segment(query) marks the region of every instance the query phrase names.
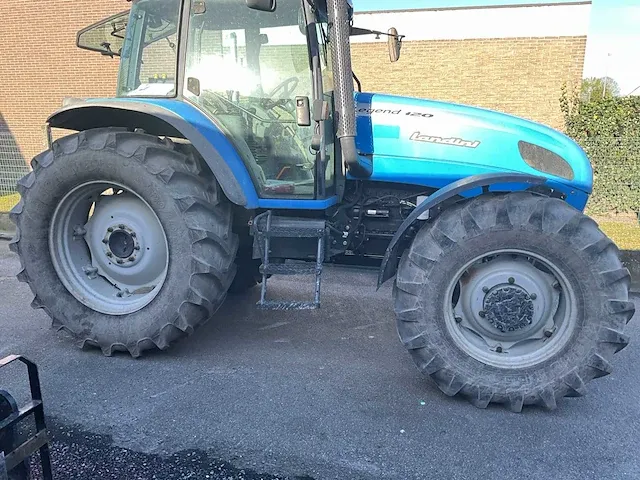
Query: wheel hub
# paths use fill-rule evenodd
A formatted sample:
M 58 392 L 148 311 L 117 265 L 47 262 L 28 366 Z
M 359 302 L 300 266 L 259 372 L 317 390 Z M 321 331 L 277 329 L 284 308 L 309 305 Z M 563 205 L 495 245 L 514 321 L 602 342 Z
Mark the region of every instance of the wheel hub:
M 483 307 L 487 321 L 494 327 L 501 332 L 513 332 L 524 328 L 531 324 L 533 320 L 534 308 L 533 302 L 527 291 L 518 286 L 509 286 L 496 287 L 486 294 L 483 303 Z
M 135 245 L 133 236 L 125 230 L 118 230 L 109 235 L 108 245 L 111 252 L 116 256 L 122 259 L 127 259 L 133 254 Z
M 569 312 L 565 296 L 568 292 L 564 278 L 546 262 L 529 253 L 513 251 L 499 251 L 480 256 L 471 261 L 458 272 L 450 285 L 448 296 L 453 311 L 446 316 L 451 333 L 462 349 L 478 360 L 496 366 L 529 365 L 547 357 L 565 340 L 557 341 L 568 327 Z

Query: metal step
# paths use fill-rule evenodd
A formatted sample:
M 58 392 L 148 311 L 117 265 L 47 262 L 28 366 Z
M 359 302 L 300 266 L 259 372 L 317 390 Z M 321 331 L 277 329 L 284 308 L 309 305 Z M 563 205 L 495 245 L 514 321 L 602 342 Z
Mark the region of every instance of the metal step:
M 322 266 L 324 259 L 324 254 L 326 231 L 326 222 L 322 220 L 300 218 L 280 217 L 273 215 L 272 211 L 268 211 L 255 218 L 252 228 L 257 241 L 261 248 L 262 264 L 260 268 L 262 275 L 262 282 L 260 299 L 257 304 L 261 309 L 276 310 L 308 310 L 320 308 L 320 293 Z M 286 301 L 274 301 L 266 299 L 267 287 L 267 282 L 270 275 L 300 275 L 309 274 L 315 275 L 314 302 Z M 271 250 L 271 238 L 317 238 L 316 261 L 314 265 L 277 263 L 273 264 L 268 260 Z
M 260 273 L 268 275 L 316 275 L 318 272 L 318 266 L 315 264 L 269 264 L 265 266 L 264 264 L 260 266 Z
M 265 310 L 275 310 L 279 311 L 290 310 L 314 310 L 320 308 L 320 303 L 310 302 L 297 302 L 275 301 L 270 301 L 266 300 L 257 303 L 258 307 Z
M 256 217 L 254 228 L 259 235 L 266 237 L 293 238 L 319 238 L 325 235 L 326 222 L 324 220 L 271 216 L 270 226 L 266 217 Z

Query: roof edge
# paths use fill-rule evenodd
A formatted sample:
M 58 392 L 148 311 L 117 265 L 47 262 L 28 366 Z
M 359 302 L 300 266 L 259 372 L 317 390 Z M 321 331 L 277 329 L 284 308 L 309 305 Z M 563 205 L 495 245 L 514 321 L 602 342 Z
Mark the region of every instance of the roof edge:
M 593 2 L 590 0 L 585 1 L 574 1 L 556 2 L 534 3 L 519 4 L 497 5 L 469 6 L 445 7 L 420 8 L 410 9 L 382 10 L 355 11 L 353 15 L 372 14 L 397 13 L 410 13 L 430 11 L 432 12 L 439 11 L 446 11 L 467 10 L 519 8 L 545 7 L 562 6 L 569 6 L 592 5 Z

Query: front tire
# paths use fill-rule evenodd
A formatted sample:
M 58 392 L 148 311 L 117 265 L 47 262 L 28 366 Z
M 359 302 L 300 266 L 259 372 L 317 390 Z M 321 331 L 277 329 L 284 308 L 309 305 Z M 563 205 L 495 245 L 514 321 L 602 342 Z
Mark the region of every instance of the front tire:
M 520 412 L 524 405 L 539 405 L 553 410 L 561 397 L 584 395 L 586 382 L 611 372 L 610 358 L 628 344 L 628 338 L 622 331 L 635 312 L 633 303 L 628 301 L 629 273 L 620 263 L 616 246 L 598 228 L 596 223 L 561 200 L 521 193 L 478 198 L 445 211 L 434 222 L 423 227 L 401 259 L 394 290 L 399 335 L 421 371 L 432 378 L 445 394 L 464 396 L 478 407 L 485 408 L 491 403 L 505 404 L 513 411 Z
M 149 135 L 118 129 L 95 129 L 68 136 L 54 143 L 52 149 L 37 156 L 32 163 L 33 171 L 17 183 L 22 200 L 10 214 L 18 229 L 10 248 L 20 256 L 22 269 L 17 278 L 28 283 L 35 296 L 31 306 L 44 309 L 52 319 L 54 328 L 66 330 L 79 340 L 79 344 L 99 347 L 106 356 L 122 349 L 137 358 L 144 350 L 155 348 L 166 349 L 175 340 L 191 333 L 214 314 L 222 303 L 235 273 L 234 260 L 238 243 L 237 236 L 231 232 L 232 218 L 230 205 L 213 178 L 204 176 L 196 158 L 179 152 L 174 142 Z

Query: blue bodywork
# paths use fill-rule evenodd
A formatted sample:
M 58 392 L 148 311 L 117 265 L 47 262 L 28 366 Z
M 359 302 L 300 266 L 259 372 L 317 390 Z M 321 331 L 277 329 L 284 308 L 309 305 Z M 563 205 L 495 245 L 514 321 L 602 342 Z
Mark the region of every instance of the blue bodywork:
M 584 209 L 592 189 L 593 174 L 591 165 L 583 150 L 571 139 L 559 132 L 539 124 L 501 113 L 467 106 L 419 99 L 368 93 L 356 93 L 357 147 L 363 161 L 373 163 L 373 174 L 366 180 L 440 188 L 460 179 L 477 175 L 503 172 L 543 176 L 547 178 L 546 185 L 564 194 L 568 203 L 580 210 Z M 194 127 L 217 150 L 229 167 L 246 198 L 245 208 L 323 210 L 339 202 L 336 196 L 318 200 L 272 199 L 259 198 L 248 171 L 232 143 L 222 132 L 213 119 L 188 102 L 176 99 L 134 98 L 122 98 L 114 100 L 122 105 L 146 103 L 166 110 Z M 563 158 L 573 169 L 573 179 L 569 180 L 536 170 L 523 160 L 518 147 L 518 141 L 524 141 L 546 148 Z M 531 187 L 526 184 L 502 184 L 489 187 L 494 191 L 514 191 Z M 470 198 L 481 193 L 482 189 L 473 189 L 460 194 Z M 347 179 L 356 179 L 347 173 Z
M 462 178 L 481 174 L 503 172 L 541 175 L 547 178 L 547 186 L 562 192 L 567 196 L 567 202 L 582 211 L 592 190 L 593 174 L 591 165 L 583 150 L 571 139 L 559 132 L 539 124 L 493 111 L 461 105 L 419 99 L 359 92 L 356 96 L 357 133 L 356 141 L 359 152 L 371 157 L 373 165 L 373 173 L 369 180 L 418 185 L 440 188 Z M 524 141 L 546 148 L 563 158 L 573 169 L 574 179 L 568 180 L 534 169 L 523 160 L 518 147 L 518 141 Z M 528 185 L 500 185 L 501 190 L 520 190 Z M 458 139 L 457 144 L 434 143 L 434 141 L 454 141 L 444 139 Z M 479 191 L 468 191 L 467 196 L 477 195 Z

